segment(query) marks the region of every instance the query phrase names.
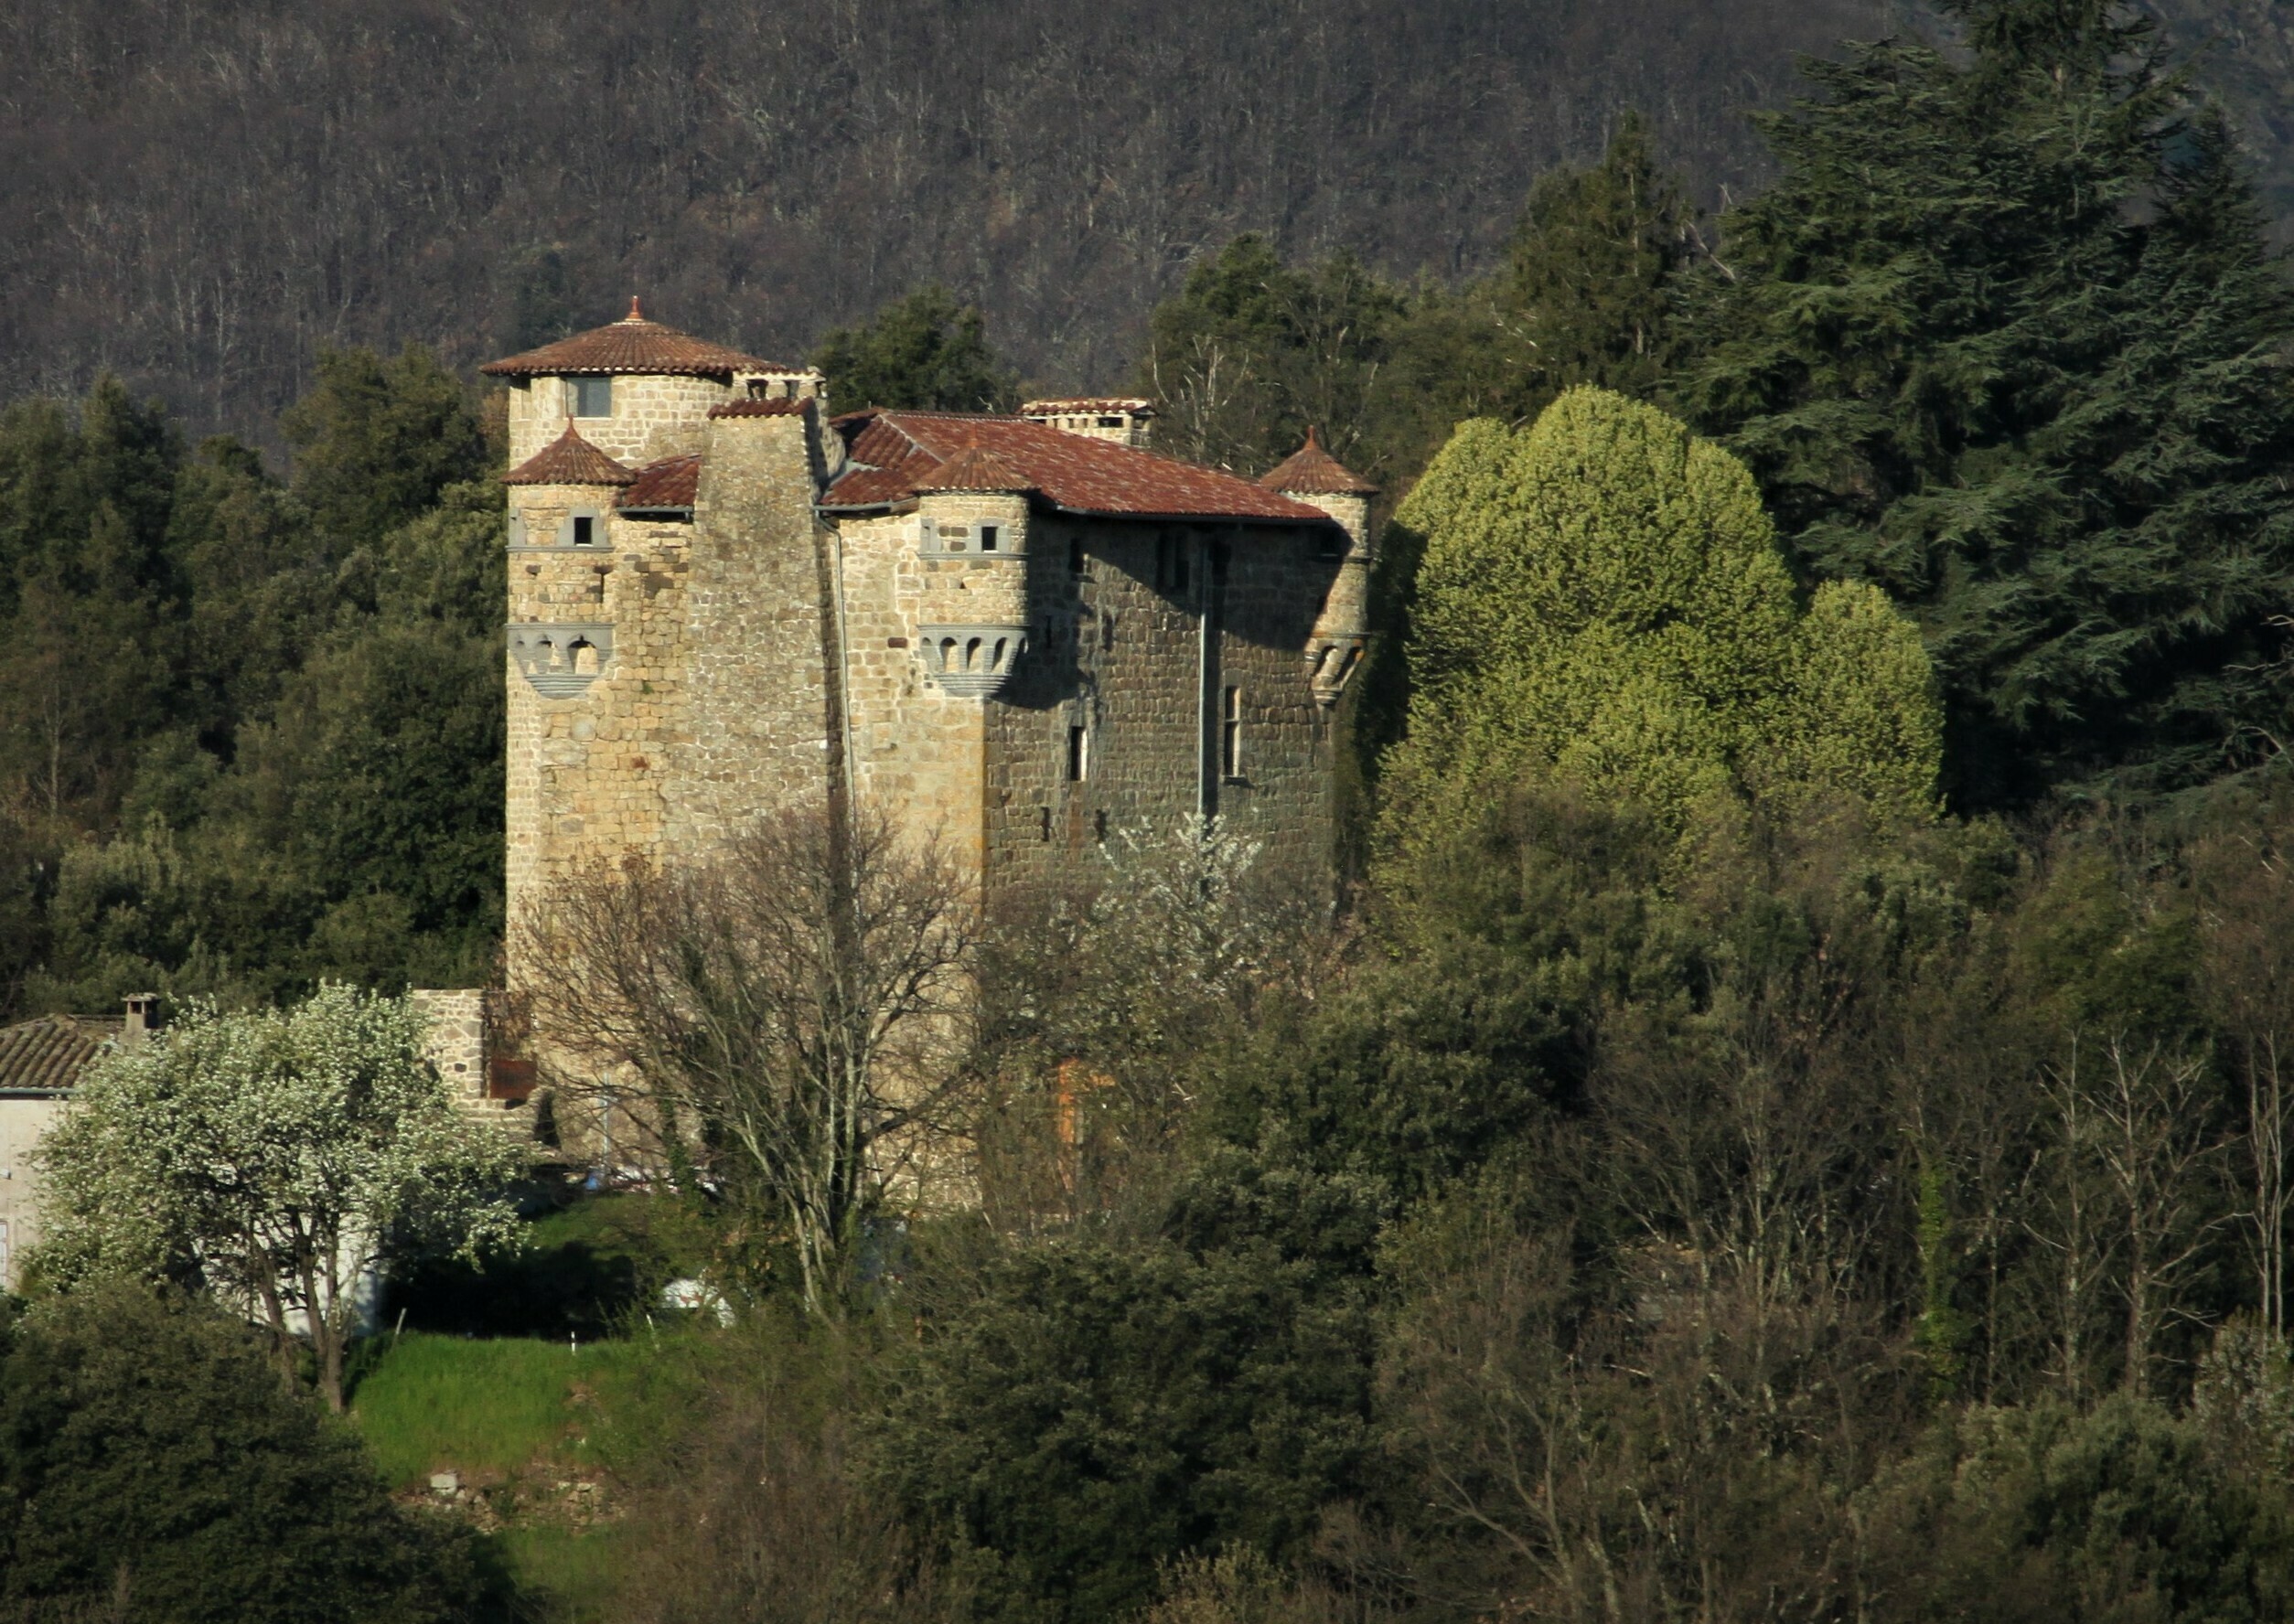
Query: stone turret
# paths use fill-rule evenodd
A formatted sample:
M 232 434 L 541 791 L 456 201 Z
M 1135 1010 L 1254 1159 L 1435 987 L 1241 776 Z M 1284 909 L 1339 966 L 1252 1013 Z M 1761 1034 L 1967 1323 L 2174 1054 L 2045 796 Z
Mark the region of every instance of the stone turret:
M 1030 482 L 996 454 L 974 444 L 960 450 L 934 473 L 917 481 L 918 554 L 925 579 L 916 635 L 917 652 L 932 682 L 952 695 L 986 697 L 1003 689 L 1026 647 Z
M 559 420 L 577 420 L 590 443 L 634 465 L 703 450 L 709 409 L 736 399 L 805 399 L 820 394 L 822 376 L 813 369 L 782 365 L 701 339 L 645 317 L 636 298 L 624 319 L 485 366 L 481 372 L 508 380 L 510 455 L 513 463 L 535 455 Z
M 1322 446 L 1315 427 L 1309 426 L 1305 445 L 1258 481 L 1261 486 L 1328 512 L 1344 536 L 1343 542 L 1334 537 L 1330 554 L 1338 565 L 1306 648 L 1312 689 L 1318 703 L 1334 706 L 1367 646 L 1367 591 L 1375 557 L 1369 531 L 1369 509 L 1378 487 L 1350 472 Z

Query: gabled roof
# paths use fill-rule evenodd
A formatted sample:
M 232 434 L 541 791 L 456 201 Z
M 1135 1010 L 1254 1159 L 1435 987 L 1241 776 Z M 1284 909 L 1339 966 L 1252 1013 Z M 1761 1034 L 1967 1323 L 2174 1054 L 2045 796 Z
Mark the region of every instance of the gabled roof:
M 616 497 L 616 508 L 627 510 L 689 509 L 694 505 L 702 458 L 699 453 L 660 459 L 638 470 L 632 483 Z
M 971 443 L 915 482 L 918 492 L 1016 493 L 1034 489 L 1032 483 L 994 452 Z
M 119 1033 L 124 1023 L 120 1020 L 53 1016 L 0 1028 L 0 1094 L 57 1094 L 73 1087 L 85 1069 Z
M 580 436 L 570 418 L 562 434 L 532 457 L 502 476 L 506 485 L 629 486 L 638 478 L 632 471 Z
M 785 367 L 689 335 L 643 316 L 638 300 L 633 297 L 629 315 L 620 321 L 481 366 L 481 373 L 504 377 L 574 374 L 621 374 L 718 376 L 740 372 L 802 372 L 808 369 Z
M 1258 481 L 1262 487 L 1279 492 L 1320 495 L 1375 496 L 1380 488 L 1355 475 L 1328 454 L 1320 443 L 1316 429 L 1310 425 L 1304 446 Z
M 824 492 L 820 505 L 827 509 L 853 510 L 891 506 L 916 496 L 968 447 L 990 453 L 1051 505 L 1076 513 L 1146 518 L 1256 519 L 1296 523 L 1330 523 L 1323 511 L 1238 477 L 1109 441 L 1076 434 L 1016 417 L 874 409 L 833 420 L 847 442 L 852 466 Z

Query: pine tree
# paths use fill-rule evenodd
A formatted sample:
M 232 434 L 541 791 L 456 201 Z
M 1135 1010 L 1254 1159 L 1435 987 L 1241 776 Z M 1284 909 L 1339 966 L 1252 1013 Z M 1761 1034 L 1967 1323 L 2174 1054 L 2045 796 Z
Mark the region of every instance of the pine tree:
M 1959 0 L 1972 59 L 1900 41 L 1857 48 L 1845 61 L 1806 65 L 1824 95 L 1763 120 L 1784 178 L 1725 219 L 1725 264 L 1702 273 L 1692 324 L 1703 351 L 1683 389 L 1683 405 L 1752 465 L 1804 576 L 1876 582 L 1917 616 L 1945 684 L 1952 794 L 1965 807 L 2015 805 L 2065 782 L 2134 793 L 2181 785 L 2275 754 L 2293 673 L 2279 617 L 2294 592 L 2294 500 L 2281 472 L 2294 454 L 2294 396 L 2284 368 L 2294 309 L 2225 126 L 2166 64 L 2151 27 L 2109 0 Z
M 1630 113 L 1621 121 L 1599 163 L 1582 169 L 1558 169 L 1541 176 L 1530 191 L 1495 291 L 1510 346 L 1520 349 L 1506 406 L 1515 417 L 1532 417 L 1563 388 L 1590 383 L 1643 399 L 1655 394 L 1677 347 L 1673 327 L 1674 280 L 1689 262 L 1694 243 L 1690 211 L 1676 181 L 1658 166 L 1645 120 Z

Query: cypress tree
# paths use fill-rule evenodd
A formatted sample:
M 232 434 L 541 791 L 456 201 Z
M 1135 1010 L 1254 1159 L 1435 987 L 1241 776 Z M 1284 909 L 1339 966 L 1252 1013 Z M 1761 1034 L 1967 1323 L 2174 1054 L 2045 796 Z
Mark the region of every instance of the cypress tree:
M 1963 62 L 1925 45 L 1891 40 L 1803 68 L 1823 93 L 1763 123 L 1785 175 L 1777 187 L 1725 217 L 1722 264 L 1700 274 L 1693 323 L 1703 350 L 1682 391 L 1686 411 L 1753 467 L 1803 577 L 1873 582 L 1915 614 L 1941 675 L 1948 716 L 1948 786 L 1964 807 L 2018 805 L 2061 785 L 2142 795 L 2197 782 L 2273 753 L 2289 687 L 2281 614 L 2294 593 L 2294 400 L 2284 368 L 2294 309 L 2227 129 L 2168 64 L 2151 26 L 2107 0 L 1954 0 L 1971 53 Z

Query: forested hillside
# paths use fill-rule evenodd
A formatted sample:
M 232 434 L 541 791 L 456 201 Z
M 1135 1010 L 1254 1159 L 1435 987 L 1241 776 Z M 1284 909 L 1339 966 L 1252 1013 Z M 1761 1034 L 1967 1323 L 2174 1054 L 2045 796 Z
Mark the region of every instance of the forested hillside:
M 1792 53 L 1888 31 L 1897 0 L 1293 0 L 1239 7 L 1212 0 L 1024 1 L 756 7 L 703 0 L 459 4 L 62 0 L 0 16 L 0 394 L 80 394 L 106 367 L 206 428 L 257 436 L 307 382 L 323 345 L 425 343 L 459 366 L 616 315 L 634 290 L 665 320 L 772 355 L 802 354 L 825 328 L 935 277 L 989 312 L 992 337 L 1034 378 L 1063 390 L 1119 385 L 1137 353 L 1142 317 L 1200 251 L 1256 228 L 1295 254 L 1344 247 L 1397 272 L 1479 271 L 1495 259 L 1530 180 L 1560 161 L 1594 155 L 1622 110 L 1639 107 L 1707 201 L 1763 173 L 1744 112 L 1787 91 Z

